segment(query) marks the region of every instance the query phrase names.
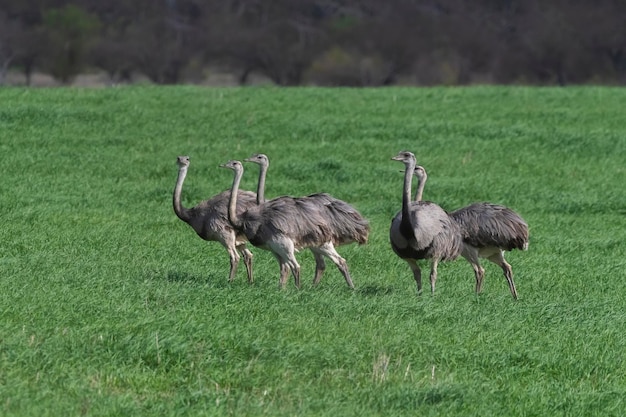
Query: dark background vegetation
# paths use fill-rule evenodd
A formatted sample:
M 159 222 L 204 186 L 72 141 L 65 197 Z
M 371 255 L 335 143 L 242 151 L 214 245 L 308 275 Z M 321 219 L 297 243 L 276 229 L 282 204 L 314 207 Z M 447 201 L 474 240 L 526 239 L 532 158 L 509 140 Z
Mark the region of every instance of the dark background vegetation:
M 9 72 L 23 74 L 23 83 L 29 85 L 34 73 L 49 74 L 60 84 L 71 84 L 80 73 L 102 71 L 110 83 L 129 82 L 145 79 L 157 84 L 201 83 L 210 71 L 224 71 L 240 84 L 247 84 L 253 76 L 261 76 L 278 85 L 327 85 L 372 86 L 400 84 L 431 85 L 437 84 L 458 85 L 477 83 L 560 85 L 588 83 L 613 85 L 626 83 L 626 0 L 385 0 L 39 0 L 3 0 L 0 4 L 0 84 L 4 83 Z

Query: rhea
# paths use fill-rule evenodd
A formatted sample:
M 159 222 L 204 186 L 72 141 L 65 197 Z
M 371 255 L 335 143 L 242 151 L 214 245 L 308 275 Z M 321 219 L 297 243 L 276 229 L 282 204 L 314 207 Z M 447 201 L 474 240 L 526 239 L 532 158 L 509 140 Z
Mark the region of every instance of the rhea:
M 310 199 L 284 196 L 273 199 L 259 205 L 254 205 L 241 213 L 237 210 L 239 186 L 244 172 L 241 162 L 232 160 L 220 166 L 234 170 L 234 175 L 228 209 L 228 218 L 235 229 L 244 233 L 250 243 L 259 248 L 271 251 L 278 261 L 280 268 L 280 287 L 284 288 L 290 270 L 293 275 L 296 288 L 300 288 L 300 266 L 295 257 L 295 251 L 306 248 L 315 248 L 323 255 L 328 257 L 338 265 L 343 265 L 346 272 L 345 278 L 349 286 L 353 287 L 344 261 L 336 251 L 333 244 L 333 236 L 329 226 L 320 211 L 320 207 Z
M 363 244 L 367 243 L 369 232 L 369 222 L 351 205 L 326 193 L 318 193 L 303 197 L 310 200 L 320 208 L 320 213 L 326 221 L 332 234 L 332 241 L 334 246 L 338 246 L 353 243 Z M 265 184 L 269 163 L 269 159 L 266 154 L 258 153 L 243 161 L 255 163 L 260 166 L 257 190 L 257 204 L 265 204 Z M 326 268 L 323 251 L 315 247 L 309 247 L 314 255 L 316 266 L 313 284 L 318 285 Z M 341 258 L 338 262 L 334 262 L 350 287 L 354 288 L 352 282 L 345 259 Z
M 485 269 L 481 266 L 479 258 L 484 258 L 500 266 L 508 283 L 510 291 L 516 301 L 518 296 L 513 277 L 512 267 L 504 260 L 504 252 L 516 249 L 527 250 L 529 243 L 529 234 L 528 225 L 520 215 L 508 207 L 486 202 L 472 204 L 449 213 L 450 217 L 460 226 L 463 242 L 463 248 L 461 254 L 473 267 L 476 281 L 475 293 L 481 293 Z M 416 166 L 414 172 L 419 181 L 420 186 L 415 201 L 421 201 L 423 188 L 427 178 L 426 170 L 420 166 Z
M 178 156 L 177 161 L 179 171 L 173 194 L 173 209 L 177 216 L 192 227 L 199 237 L 208 241 L 217 241 L 227 249 L 230 259 L 230 267 L 229 280 L 234 281 L 241 256 L 247 269 L 248 282 L 253 283 L 252 254 L 246 246 L 247 240 L 245 234 L 239 232 L 233 227 L 228 219 L 228 204 L 230 197 L 230 190 L 224 191 L 208 199 L 201 202 L 193 208 L 184 208 L 181 202 L 182 187 L 190 164 L 190 156 Z M 249 191 L 238 191 L 239 208 L 240 212 L 256 204 L 256 195 Z
M 407 262 L 412 272 L 417 285 L 418 295 L 422 290 L 421 271 L 418 261 L 423 260 L 431 260 L 430 279 L 431 293 L 434 294 L 437 275 L 438 264 L 442 261 L 454 260 L 460 255 L 462 248 L 461 232 L 457 223 L 452 220 L 445 210 L 433 202 L 425 201 L 411 201 L 411 184 L 416 162 L 415 155 L 408 151 L 403 151 L 391 159 L 401 162 L 405 165 L 404 180 L 402 199 L 402 209 L 396 214 L 391 223 L 390 232 L 390 241 L 393 251 L 402 259 Z M 418 186 L 418 195 L 424 190 L 421 182 Z

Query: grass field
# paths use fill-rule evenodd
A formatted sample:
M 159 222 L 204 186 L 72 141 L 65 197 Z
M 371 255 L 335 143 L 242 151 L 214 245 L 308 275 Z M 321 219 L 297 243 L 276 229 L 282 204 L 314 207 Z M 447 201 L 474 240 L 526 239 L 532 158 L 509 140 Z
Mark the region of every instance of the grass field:
M 111 89 L 0 89 L 0 416 L 159 416 L 216 415 L 321 416 L 430 415 L 521 416 L 622 415 L 626 407 L 626 90 L 618 88 L 542 88 L 508 87 L 359 89 L 146 87 Z M 370 243 L 339 248 L 350 267 L 356 289 L 350 292 L 337 269 L 330 265 L 319 288 L 311 286 L 314 264 L 309 251 L 298 254 L 305 285 L 278 290 L 278 265 L 269 253 L 254 248 L 256 282 L 249 286 L 242 264 L 235 282 L 228 283 L 228 254 L 219 244 L 204 242 L 172 213 L 171 196 L 177 174 L 176 155 L 189 154 L 192 162 L 182 194 L 187 207 L 231 186 L 232 172 L 217 167 L 230 159 L 244 159 L 257 151 L 270 155 L 267 197 L 325 191 L 354 205 L 371 221 Z M 475 296 L 473 270 L 463 259 L 440 265 L 436 296 L 418 296 L 408 266 L 390 251 L 388 224 L 401 205 L 402 165 L 389 159 L 404 148 L 413 151 L 430 173 L 425 197 L 451 210 L 476 201 L 491 201 L 515 208 L 531 225 L 530 251 L 508 253 L 521 300 L 514 302 L 499 268 L 488 263 L 483 294 Z M 257 168 L 247 166 L 241 188 L 255 188 Z

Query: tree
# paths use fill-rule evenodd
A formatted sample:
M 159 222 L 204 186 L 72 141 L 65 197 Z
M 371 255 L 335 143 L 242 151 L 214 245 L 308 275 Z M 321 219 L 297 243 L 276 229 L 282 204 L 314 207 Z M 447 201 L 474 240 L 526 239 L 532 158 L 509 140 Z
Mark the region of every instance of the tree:
M 187 70 L 194 67 L 200 75 L 207 65 L 224 64 L 244 85 L 251 73 L 263 74 L 278 85 L 298 85 L 309 80 L 330 85 L 390 85 L 407 75 L 426 83 L 472 83 L 485 74 L 489 80 L 501 83 L 521 82 L 566 84 L 593 81 L 626 83 L 626 2 L 622 0 L 473 0 L 235 0 L 3 0 L 0 4 L 0 83 L 10 67 L 23 71 L 29 84 L 34 69 L 47 72 L 66 84 L 89 65 L 104 69 L 113 83 L 130 77 L 132 72 L 142 72 L 156 83 L 165 84 L 183 82 Z
M 54 78 L 66 84 L 82 71 L 84 64 L 84 58 L 86 50 L 93 37 L 97 33 L 100 24 L 98 18 L 73 5 L 67 5 L 62 8 L 46 10 L 43 15 L 43 22 L 48 38 L 48 53 L 46 57 L 47 68 Z
M 136 16 L 125 31 L 128 51 L 133 58 L 133 66 L 143 73 L 153 82 L 159 84 L 174 84 L 181 81 L 182 72 L 194 56 L 199 54 L 195 39 L 197 35 L 194 23 L 196 9 L 188 14 L 186 10 L 178 9 L 186 3 L 172 2 L 153 3 L 148 10 Z
M 93 44 L 88 53 L 88 60 L 92 65 L 105 71 L 109 78 L 109 82 L 113 84 L 124 81 L 129 82 L 132 77 L 134 57 L 127 41 L 125 33 L 119 31 L 114 28 L 108 28 Z
M 626 10 L 626 2 L 617 0 L 602 0 L 595 3 L 595 7 L 585 13 L 584 18 L 581 24 L 585 29 L 590 48 L 597 59 L 597 61 L 601 63 L 607 60 L 612 73 L 606 76 L 615 79 L 622 84 L 626 84 L 626 26 L 625 22 Z
M 9 67 L 16 57 L 17 53 L 17 47 L 16 43 L 19 30 L 19 23 L 8 19 L 6 13 L 0 11 L 0 85 L 4 84 L 4 80 Z
M 351 8 L 339 15 L 336 21 L 333 37 L 343 49 L 348 50 L 364 58 L 370 68 L 366 70 L 365 78 L 361 75 L 364 85 L 390 85 L 396 83 L 398 77 L 409 72 L 420 55 L 429 54 L 441 40 L 435 24 L 438 18 L 437 14 L 419 2 L 408 0 L 397 0 L 393 2 L 379 2 L 375 0 L 361 1 L 359 8 Z
M 559 85 L 564 86 L 571 82 L 579 82 L 587 79 L 594 70 L 595 64 L 590 56 L 586 34 L 581 25 L 583 18 L 588 11 L 588 6 L 575 2 L 564 0 L 545 2 L 539 0 L 529 2 L 528 9 L 520 16 L 519 25 L 521 51 L 527 59 L 527 72 L 540 82 L 555 82 Z
M 256 71 L 266 76 L 278 85 L 297 85 L 301 83 L 304 71 L 309 67 L 314 56 L 321 50 L 325 35 L 319 28 L 318 17 L 315 13 L 315 2 L 311 0 L 301 0 L 296 2 L 289 0 L 264 1 L 260 0 L 246 2 L 232 0 L 215 7 L 212 13 L 207 14 L 203 26 L 208 28 L 206 44 L 219 45 L 210 47 L 208 52 L 225 63 L 238 74 L 239 83 L 244 84 L 249 74 Z

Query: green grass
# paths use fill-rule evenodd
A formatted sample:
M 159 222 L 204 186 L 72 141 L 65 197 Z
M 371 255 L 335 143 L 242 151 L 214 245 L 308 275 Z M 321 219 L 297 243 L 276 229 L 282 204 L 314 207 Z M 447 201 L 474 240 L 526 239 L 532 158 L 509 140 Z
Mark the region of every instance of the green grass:
M 0 414 L 5 416 L 306 415 L 327 416 L 504 415 L 621 415 L 626 406 L 626 243 L 626 90 L 617 88 L 539 88 L 511 87 L 346 89 L 148 87 L 94 90 L 72 89 L 0 89 Z M 191 165 L 182 196 L 187 207 L 231 186 L 232 172 L 217 167 L 230 159 L 242 159 L 257 151 L 271 157 L 267 196 L 326 191 L 353 204 L 372 222 L 370 244 L 338 249 L 348 261 L 357 290 L 349 291 L 339 272 L 330 265 L 320 287 L 311 288 L 314 263 L 308 250 L 298 255 L 305 281 L 302 289 L 278 290 L 278 267 L 270 253 L 254 249 L 256 284 L 248 286 L 242 265 L 235 283 L 227 283 L 228 257 L 220 245 L 203 241 L 171 211 L 171 194 L 176 176 L 175 156 L 190 154 Z M 480 200 L 510 205 L 528 221 L 531 231 L 530 251 L 506 254 L 514 270 L 520 300 L 514 303 L 498 267 L 488 264 L 483 295 L 475 296 L 472 268 L 463 260 L 440 265 L 436 296 L 417 296 L 409 268 L 392 253 L 388 241 L 389 221 L 400 207 L 403 166 L 389 159 L 402 149 L 412 150 L 430 173 L 425 197 L 450 210 Z M 245 173 L 242 188 L 255 188 L 256 167 Z

